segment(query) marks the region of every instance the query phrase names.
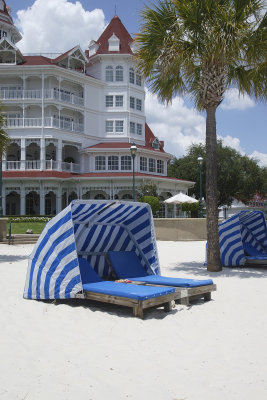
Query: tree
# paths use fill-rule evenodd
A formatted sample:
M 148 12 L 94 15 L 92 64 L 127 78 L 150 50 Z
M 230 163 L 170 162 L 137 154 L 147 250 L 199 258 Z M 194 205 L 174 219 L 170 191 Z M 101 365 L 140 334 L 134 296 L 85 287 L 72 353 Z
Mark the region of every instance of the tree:
M 5 123 L 5 119 L 2 113 L 2 109 L 0 107 L 0 219 L 3 215 L 2 198 L 2 160 L 3 154 L 7 147 L 8 143 L 8 136 L 4 129 Z
M 157 185 L 150 181 L 148 183 L 141 185 L 138 188 L 138 193 L 139 197 L 149 196 L 158 197 L 157 190 Z
M 159 199 L 158 198 L 158 197 L 148 195 L 140 198 L 139 201 L 145 203 L 149 204 L 151 208 L 153 216 L 155 216 L 159 210 L 161 204 Z
M 217 194 L 216 110 L 223 100 L 226 89 L 232 86 L 237 86 L 241 93 L 247 93 L 259 99 L 266 98 L 267 90 L 267 63 L 266 59 L 267 51 L 267 15 L 262 16 L 264 0 L 158 0 L 156 5 L 152 7 L 145 7 L 142 13 L 142 19 L 141 30 L 136 39 L 138 47 L 137 57 L 140 70 L 147 79 L 151 90 L 158 95 L 160 100 L 170 102 L 175 95 L 189 94 L 194 101 L 196 107 L 206 113 L 206 177 L 207 245 L 207 268 L 211 271 L 221 271 L 218 231 Z
M 240 154 L 240 153 L 229 147 L 223 145 L 221 140 L 217 140 L 217 161 L 218 169 L 217 173 L 218 181 L 218 207 L 224 205 L 230 206 L 234 198 L 246 203 L 250 200 L 255 193 L 265 193 L 264 181 L 266 178 L 264 168 L 260 168 L 256 161 Z M 206 153 L 205 148 L 202 144 L 196 145 L 194 144 L 189 147 L 187 155 L 179 159 L 175 159 L 173 164 L 168 167 L 168 175 L 177 178 L 191 180 L 196 182 L 194 187 L 189 190 L 189 194 L 194 195 L 199 199 L 199 171 L 197 159 L 200 155 L 203 159 L 203 166 L 205 167 L 206 161 Z M 205 189 L 206 176 L 205 171 L 203 167 L 202 177 L 203 185 L 203 194 L 206 198 Z

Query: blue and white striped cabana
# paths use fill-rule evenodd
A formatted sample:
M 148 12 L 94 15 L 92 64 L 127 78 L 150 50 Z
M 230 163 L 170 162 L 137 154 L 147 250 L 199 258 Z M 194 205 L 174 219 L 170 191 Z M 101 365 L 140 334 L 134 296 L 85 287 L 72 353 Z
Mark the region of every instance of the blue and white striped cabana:
M 30 257 L 29 261 L 24 294 L 24 298 L 33 299 L 54 299 L 75 298 L 77 294 L 82 295 L 82 285 L 77 256 L 86 258 L 101 278 L 107 278 L 110 273 L 110 267 L 106 260 L 105 255 L 108 250 L 121 251 L 135 251 L 149 274 L 156 274 L 160 273 L 157 251 L 153 219 L 150 207 L 145 203 L 110 201 L 86 200 L 75 200 L 59 214 L 47 223 Z
M 259 211 L 241 211 L 223 222 L 219 224 L 219 238 L 222 266 L 241 266 L 245 264 L 246 258 L 244 250 L 244 243 L 249 243 L 256 249 L 264 253 L 267 251 L 267 231 L 265 218 L 263 212 Z

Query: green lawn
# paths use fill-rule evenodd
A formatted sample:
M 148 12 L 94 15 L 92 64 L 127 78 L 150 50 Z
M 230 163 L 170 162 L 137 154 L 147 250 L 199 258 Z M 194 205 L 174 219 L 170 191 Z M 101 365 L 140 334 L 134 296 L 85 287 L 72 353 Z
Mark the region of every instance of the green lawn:
M 12 222 L 11 225 L 11 233 L 14 234 L 25 234 L 27 230 L 28 229 L 32 229 L 34 235 L 35 234 L 40 234 L 45 226 L 46 224 L 46 222 Z M 9 224 L 7 224 L 7 235 L 9 231 Z

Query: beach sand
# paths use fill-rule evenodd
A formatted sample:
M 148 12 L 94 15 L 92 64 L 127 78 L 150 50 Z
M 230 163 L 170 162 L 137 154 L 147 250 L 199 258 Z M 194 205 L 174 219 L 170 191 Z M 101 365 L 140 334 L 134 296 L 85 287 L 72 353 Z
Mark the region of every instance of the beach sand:
M 205 242 L 158 242 L 158 248 L 162 275 L 203 279 L 212 278 L 217 285 L 217 292 L 212 292 L 212 302 L 200 301 L 189 307 L 178 305 L 168 314 L 161 309 L 146 311 L 144 321 L 134 317 L 131 309 L 102 303 L 93 303 L 83 300 L 57 301 L 58 302 L 26 300 L 22 298 L 27 266 L 27 259 L 34 245 L 23 245 L 11 246 L 0 244 L 0 279 L 1 283 L 0 300 L 0 400 L 67 400 L 71 399 L 98 400 L 119 400 L 123 399 L 150 400 L 265 400 L 267 396 L 267 320 L 266 316 L 267 294 L 267 268 L 225 268 L 221 273 L 208 273 L 203 264 L 205 256 Z

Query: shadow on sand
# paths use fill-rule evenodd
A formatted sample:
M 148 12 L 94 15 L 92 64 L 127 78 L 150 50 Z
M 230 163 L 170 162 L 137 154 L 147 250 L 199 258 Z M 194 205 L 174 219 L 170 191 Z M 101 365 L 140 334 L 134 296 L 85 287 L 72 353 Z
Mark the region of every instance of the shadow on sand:
M 174 264 L 168 269 L 175 271 L 178 275 L 180 271 L 189 275 L 194 275 L 200 278 L 205 278 L 210 277 L 214 278 L 219 277 L 239 277 L 243 279 L 252 278 L 267 278 L 267 266 L 255 266 L 247 267 L 249 266 L 241 267 L 223 267 L 223 270 L 219 272 L 209 272 L 206 267 L 199 263 L 195 262 L 185 262 L 181 264 Z M 190 276 L 187 277 L 190 278 Z

